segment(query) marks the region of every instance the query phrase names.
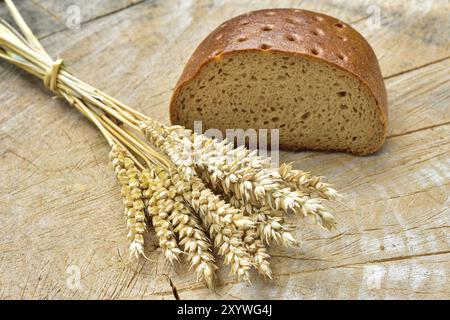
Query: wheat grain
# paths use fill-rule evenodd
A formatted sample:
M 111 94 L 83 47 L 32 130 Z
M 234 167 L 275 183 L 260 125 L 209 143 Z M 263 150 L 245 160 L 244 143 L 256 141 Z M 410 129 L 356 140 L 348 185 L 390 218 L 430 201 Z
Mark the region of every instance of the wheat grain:
M 256 225 L 258 235 L 260 239 L 269 244 L 273 241 L 286 247 L 295 247 L 299 245 L 291 233 L 295 228 L 293 225 L 286 224 L 283 216 L 274 216 L 272 207 L 266 206 L 258 207 L 237 199 L 234 195 L 226 199 L 235 207 L 239 208 L 246 214 L 252 218 Z
M 260 274 L 272 279 L 272 272 L 269 260 L 270 256 L 267 251 L 267 249 L 262 241 L 257 228 L 257 227 L 246 230 L 244 233 L 244 243 L 253 264 Z

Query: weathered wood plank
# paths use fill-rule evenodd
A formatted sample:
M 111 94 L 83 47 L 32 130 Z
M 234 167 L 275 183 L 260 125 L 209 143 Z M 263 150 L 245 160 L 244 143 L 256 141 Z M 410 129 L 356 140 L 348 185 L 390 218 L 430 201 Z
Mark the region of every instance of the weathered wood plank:
M 297 235 L 303 240 L 302 248 L 294 250 L 272 248 L 275 281 L 267 281 L 254 277 L 252 286 L 234 283 L 226 268 L 221 269 L 216 289 L 212 292 L 195 283 L 185 267 L 173 270 L 164 264 L 151 233 L 147 242 L 146 252 L 150 259 L 137 266 L 129 262 L 119 191 L 107 163 L 108 148 L 102 138 L 84 118 L 61 101 L 52 99 L 41 83 L 0 62 L 0 180 L 0 298 L 128 298 L 173 299 L 165 273 L 175 282 L 183 298 L 449 298 L 450 243 L 449 218 L 450 144 L 448 118 L 450 101 L 449 60 L 443 61 L 391 78 L 386 82 L 390 99 L 390 137 L 382 151 L 375 155 L 363 158 L 334 153 L 307 152 L 282 154 L 282 161 L 298 161 L 298 167 L 326 176 L 345 194 L 346 203 L 335 209 L 340 222 L 338 232 L 330 233 L 301 225 Z M 275 5 L 273 1 L 241 2 L 208 2 L 163 1 L 154 3 L 146 2 L 89 23 L 76 32 L 68 30 L 46 37 L 43 42 L 52 55 L 64 57 L 75 74 L 157 119 L 167 122 L 167 103 L 173 86 L 186 59 L 203 36 L 224 19 L 248 10 Z M 422 55 L 405 62 L 397 54 L 381 60 L 385 75 L 415 67 L 441 56 L 441 51 L 421 38 L 430 31 L 414 29 L 421 41 L 410 50 Z M 342 1 L 303 1 L 302 6 L 341 16 L 346 21 L 363 21 L 367 2 L 353 2 L 344 9 Z M 417 17 L 433 27 L 437 1 L 433 3 L 433 9 Z M 403 30 L 376 31 L 386 40 L 401 37 Z M 81 289 L 71 286 L 80 270 Z M 294 6 L 298 1 L 279 1 L 276 6 Z M 380 40 L 374 45 L 377 53 L 382 52 L 384 42 Z M 431 42 L 440 41 L 446 32 L 431 36 Z M 412 24 L 412 17 L 407 14 L 406 25 Z M 388 9 L 387 1 L 379 1 Z
M 152 108 L 164 110 L 170 97 L 172 88 L 188 56 L 193 48 L 200 38 L 192 32 L 194 23 L 175 25 L 171 17 L 183 17 L 187 8 L 180 8 L 174 11 L 170 5 L 153 7 L 144 4 L 138 6 L 147 9 L 133 8 L 110 19 L 102 19 L 78 33 L 66 32 L 44 42 L 48 48 L 59 48 L 53 51 L 54 55 L 63 56 L 69 64 L 85 66 L 76 69 L 80 76 L 102 88 L 108 86 L 119 97 L 145 111 Z M 402 122 L 395 126 L 390 126 L 390 134 L 396 135 L 426 127 L 448 122 L 448 104 L 437 104 L 449 94 L 446 85 L 450 76 L 448 72 L 450 60 L 445 60 L 427 67 L 419 78 L 420 69 L 405 75 L 410 83 L 405 84 L 403 79 L 392 78 L 386 81 L 389 87 L 390 117 L 403 117 Z M 402 97 L 412 97 L 408 102 L 410 110 L 405 113 L 398 113 L 398 104 L 406 102 Z M 91 72 L 92 52 L 96 53 L 97 59 L 104 62 L 97 64 L 95 73 Z M 427 102 L 438 105 L 438 107 L 423 109 Z M 167 117 L 167 112 L 161 112 L 158 119 L 164 121 Z M 416 96 L 405 95 L 406 89 L 415 92 Z M 114 77 L 120 77 L 121 81 L 110 81 Z M 108 28 L 112 19 L 116 25 Z M 408 116 L 416 116 L 412 122 Z M 129 20 L 134 21 L 131 26 Z M 115 61 L 122 61 L 119 65 Z M 198 39 L 193 41 L 191 37 Z
M 95 19 L 101 17 L 117 12 L 144 1 L 144 0 L 72 0 L 15 0 L 15 4 L 28 24 L 33 26 L 33 32 L 40 38 L 65 30 L 70 29 L 75 32 L 81 28 L 83 24 Z M 8 15 L 6 5 L 2 2 L 0 5 L 0 16 L 12 24 L 12 20 Z
M 316 4 L 306 5 L 313 10 L 317 7 L 322 7 L 324 11 L 342 18 L 348 22 L 366 37 L 378 56 L 383 75 L 389 77 L 450 56 L 450 18 L 450 6 L 448 1 L 391 1 L 387 0 L 365 1 L 356 1 L 335 0 L 331 1 L 320 1 Z
M 450 59 L 445 60 L 411 72 L 386 80 L 389 96 L 389 116 L 391 125 L 389 127 L 388 135 L 395 136 L 423 128 L 450 123 L 450 89 Z
M 187 52 L 183 52 L 185 61 L 196 45 L 204 36 L 224 20 L 246 11 L 271 7 L 299 7 L 305 9 L 318 11 L 338 17 L 345 21 L 350 23 L 366 36 L 374 48 L 379 58 L 383 73 L 387 77 L 439 60 L 450 57 L 450 45 L 448 40 L 450 36 L 450 22 L 448 18 L 450 11 L 448 1 L 404 1 L 394 2 L 386 0 L 366 1 L 355 1 L 349 2 L 344 0 L 322 1 L 305 0 L 300 2 L 296 1 L 275 1 L 267 0 L 254 2 L 232 1 L 215 2 L 204 0 L 193 3 L 173 1 L 169 3 L 162 1 L 147 1 L 146 6 L 153 3 L 158 7 L 168 7 L 178 9 L 178 17 L 183 16 L 174 22 L 180 24 L 185 25 L 187 21 L 195 27 L 194 41 L 187 42 Z M 82 24 L 86 22 L 140 3 L 144 0 L 96 1 L 87 1 L 83 0 L 71 1 L 36 0 L 34 1 L 18 1 L 18 7 L 33 27 L 37 34 L 43 36 L 64 30 L 72 24 L 72 10 L 67 9 L 72 5 L 80 8 Z M 0 3 L 0 16 L 7 16 L 4 5 Z M 169 34 L 170 30 L 166 33 L 163 26 L 160 30 L 162 34 Z
M 297 161 L 299 166 L 325 174 L 343 190 L 347 200 L 345 205 L 339 209 L 338 218 L 340 222 L 337 233 L 331 234 L 310 228 L 299 230 L 298 234 L 303 240 L 302 250 L 272 250 L 275 279 L 274 283 L 256 280 L 256 289 L 240 284 L 230 283 L 218 289 L 218 297 L 250 297 L 255 292 L 264 291 L 258 298 L 266 298 L 276 293 L 277 298 L 394 298 L 446 297 L 450 296 L 448 272 L 450 265 L 449 255 L 450 235 L 449 195 L 450 187 L 450 154 L 448 128 L 440 127 L 394 138 L 383 153 L 377 156 L 361 158 L 342 155 L 325 155 L 311 152 L 305 153 L 283 153 L 282 161 Z M 207 291 L 196 286 L 196 294 L 203 298 L 208 295 Z M 183 298 L 183 287 L 179 287 L 180 294 Z M 192 290 L 185 293 L 192 297 Z M 180 279 L 174 282 L 184 284 Z
M 103 298 L 128 297 L 162 298 L 170 296 L 170 290 L 163 273 L 169 273 L 179 289 L 181 297 L 232 297 L 269 297 L 276 293 L 279 298 L 298 297 L 379 297 L 440 297 L 448 289 L 449 245 L 450 241 L 448 200 L 450 167 L 447 129 L 441 127 L 395 138 L 384 153 L 376 157 L 357 158 L 343 155 L 333 155 L 334 161 L 327 155 L 315 153 L 283 154 L 283 161 L 299 160 L 304 168 L 327 173 L 345 193 L 347 204 L 338 209 L 339 229 L 333 234 L 302 225 L 297 234 L 304 242 L 301 250 L 272 249 L 275 282 L 254 279 L 254 286 L 237 284 L 222 269 L 219 283 L 213 295 L 201 285 L 193 285 L 190 273 L 180 267 L 176 273 L 163 264 L 158 252 L 146 247 L 151 262 L 144 261 L 141 272 L 135 274 L 127 259 L 127 250 L 123 225 L 117 188 L 104 162 L 94 159 L 107 153 L 105 146 L 95 134 L 90 143 L 95 152 L 87 153 L 83 137 L 87 126 L 73 127 L 68 133 L 73 140 L 59 139 L 52 148 L 53 155 L 43 155 L 33 162 L 35 167 L 11 153 L 2 156 L 2 162 L 19 167 L 23 176 L 29 176 L 29 182 L 24 189 L 15 190 L 2 199 L 3 219 L 1 234 L 7 237 L 1 240 L 2 267 L 11 272 L 3 274 L 0 282 L 6 285 L 12 280 L 12 295 L 16 296 L 24 290 L 25 297 L 41 297 L 55 294 L 58 298 L 79 297 Z M 75 293 L 64 285 L 71 276 L 65 272 L 68 266 L 80 266 L 83 289 Z M 72 144 L 78 147 L 70 149 L 74 155 L 68 163 L 61 160 Z M 346 280 L 345 287 L 337 286 L 337 275 Z M 41 270 L 47 278 L 42 281 L 33 270 Z M 43 136 L 43 141 L 54 138 L 50 133 Z M 430 139 L 437 140 L 432 146 L 428 143 Z M 4 184 L 11 186 L 13 177 Z M 362 173 L 362 167 L 371 169 Z M 406 270 L 409 276 L 401 277 Z

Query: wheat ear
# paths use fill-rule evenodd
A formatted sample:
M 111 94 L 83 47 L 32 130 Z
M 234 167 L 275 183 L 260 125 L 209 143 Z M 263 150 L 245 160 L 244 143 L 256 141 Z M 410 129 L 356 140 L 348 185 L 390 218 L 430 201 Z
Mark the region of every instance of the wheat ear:
M 170 222 L 174 232 L 178 235 L 179 243 L 183 248 L 191 267 L 195 270 L 198 282 L 204 280 L 208 287 L 211 287 L 216 267 L 210 244 L 199 222 L 191 210 L 184 201 L 182 196 L 173 183 L 167 170 L 159 166 L 152 169 L 144 169 L 142 176 L 143 177 L 141 186 L 145 190 L 144 195 L 148 198 L 153 199 L 162 185 L 168 197 L 164 203 L 164 212 L 168 215 L 167 220 Z
M 242 215 L 237 209 L 233 208 L 222 200 L 209 189 L 204 184 L 200 178 L 181 172 L 172 176 L 172 180 L 176 187 L 183 195 L 183 197 L 199 215 L 204 226 L 213 240 L 214 246 L 218 248 L 218 254 L 225 257 L 224 264 L 231 264 L 231 273 L 237 275 L 238 279 L 244 281 L 249 281 L 249 272 L 252 266 L 251 259 L 243 243 L 243 231 L 253 227 L 253 223 Z
M 261 236 L 250 229 L 257 230 L 255 224 L 248 229 L 243 232 L 242 236 L 244 241 L 244 245 L 249 255 L 250 260 L 256 269 L 262 274 L 263 274 L 271 278 L 272 272 L 269 265 L 267 250 L 261 240 Z M 160 139 L 165 136 L 159 132 L 152 129 L 144 124 L 144 131 L 146 135 L 156 146 L 165 151 L 166 154 L 174 158 L 178 155 L 183 154 L 178 150 L 172 148 L 172 146 L 177 147 L 176 144 L 171 145 L 171 139 Z M 209 193 L 214 201 L 219 201 L 219 198 L 210 190 L 204 185 L 202 180 L 197 177 L 192 167 L 193 163 L 189 161 L 181 163 L 176 159 L 174 159 L 174 163 L 180 166 L 181 170 L 183 170 L 188 179 L 190 179 L 200 182 L 197 184 L 203 188 L 203 193 Z M 240 217 L 242 213 L 238 209 L 230 207 L 230 210 L 236 211 L 238 217 Z M 240 225 L 236 225 L 237 228 L 241 234 L 242 229 Z M 239 270 L 238 265 L 232 270 Z
M 330 184 L 323 182 L 323 177 L 314 176 L 307 172 L 300 170 L 296 170 L 292 169 L 292 164 L 287 164 L 283 163 L 279 168 L 279 172 L 282 178 L 288 186 L 292 187 L 290 188 L 301 190 L 307 193 L 311 196 L 318 196 L 324 199 L 329 200 L 337 200 L 341 198 L 341 196 Z
M 141 192 L 139 179 L 140 173 L 135 164 L 133 159 L 128 154 L 128 152 L 125 148 L 118 144 L 113 144 L 110 154 L 111 162 L 113 166 L 116 177 L 121 186 L 121 192 L 125 209 L 125 214 L 127 218 L 128 239 L 131 241 L 130 248 L 130 256 L 134 256 L 137 258 L 144 253 L 144 237 L 143 235 L 146 229 L 145 220 L 144 205 Z
M 228 154 L 229 145 L 220 143 L 201 135 L 196 135 L 190 130 L 178 126 L 166 127 L 154 121 L 148 121 L 140 125 L 148 137 L 155 145 L 163 150 L 176 166 L 184 167 L 190 172 L 198 172 L 202 178 L 227 195 L 233 195 L 238 199 L 256 205 L 268 205 L 274 210 L 272 216 L 278 214 L 275 212 L 288 213 L 292 212 L 305 217 L 312 217 L 316 223 L 328 229 L 332 229 L 335 224 L 334 218 L 324 207 L 318 199 L 311 198 L 301 190 L 293 189 L 285 183 L 277 169 L 269 167 L 252 154 L 240 147 L 235 150 L 243 150 L 243 155 L 238 151 L 232 153 L 232 160 L 223 154 Z M 254 157 L 257 161 L 259 168 L 245 165 L 251 163 Z M 192 154 L 194 150 L 196 154 L 195 159 Z M 230 166 L 229 161 L 233 161 Z
M 157 147 L 163 150 L 175 164 L 189 173 L 194 175 L 199 171 L 200 177 L 213 188 L 213 190 L 223 194 L 227 200 L 231 200 L 229 193 L 217 188 L 216 181 L 222 178 L 214 173 L 211 179 L 205 170 L 202 170 L 202 163 L 200 159 L 193 159 L 190 153 L 192 149 L 191 141 L 189 137 L 190 131 L 180 127 L 176 126 L 168 128 L 152 120 L 141 123 L 141 129 L 150 141 Z M 269 226 L 265 226 L 257 230 L 267 232 L 259 235 L 261 239 L 269 239 L 271 236 L 277 242 L 281 239 L 280 243 L 289 246 L 295 245 L 294 237 L 290 234 L 288 230 L 284 230 L 283 235 L 277 234 L 275 230 Z M 241 178 L 246 179 L 257 173 L 243 172 L 245 173 L 237 172 L 232 169 L 238 164 L 234 161 L 232 165 L 227 165 L 227 168 L 232 172 L 229 178 L 223 180 L 224 184 L 223 189 L 228 191 L 231 181 L 235 181 Z M 239 195 L 232 197 L 237 200 L 233 204 L 244 212 L 252 212 L 251 208 L 253 205 L 248 202 L 246 198 L 242 199 L 242 194 L 246 193 L 247 189 L 238 188 L 235 192 Z M 271 218 L 274 213 L 273 210 L 258 211 L 258 221 L 262 224 L 271 223 Z M 180 131 L 186 135 L 180 137 L 170 134 L 171 131 Z M 200 151 L 195 154 L 203 158 L 203 155 Z M 195 166 L 196 162 L 200 161 L 200 165 Z M 203 141 L 210 142 L 206 137 Z M 256 221 L 256 216 L 251 218 Z M 280 218 L 277 223 L 282 223 Z M 223 171 L 217 170 L 217 174 Z M 265 215 L 262 219 L 260 215 Z M 210 145 L 215 145 L 211 142 Z
M 146 204 L 147 211 L 152 220 L 152 224 L 155 229 L 159 244 L 165 258 L 172 264 L 179 260 L 179 256 L 182 251 L 180 250 L 171 222 L 170 224 L 169 216 L 173 206 L 173 199 L 175 195 L 173 191 L 168 189 L 170 185 L 165 178 L 164 171 L 158 171 L 147 169 L 143 170 L 140 180 Z

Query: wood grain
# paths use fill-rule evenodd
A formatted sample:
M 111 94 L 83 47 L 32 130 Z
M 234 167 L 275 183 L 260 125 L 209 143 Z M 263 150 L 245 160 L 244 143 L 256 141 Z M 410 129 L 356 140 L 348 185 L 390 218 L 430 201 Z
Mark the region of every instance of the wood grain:
M 216 287 L 212 292 L 195 283 L 184 265 L 173 270 L 163 262 L 152 234 L 148 236 L 146 250 L 150 260 L 137 265 L 129 262 L 124 222 L 119 191 L 107 161 L 108 147 L 96 131 L 81 115 L 45 90 L 40 82 L 4 63 L 0 62 L 0 208 L 0 298 L 69 299 L 75 298 L 112 299 L 122 298 L 174 299 L 166 274 L 177 287 L 181 298 L 251 299 L 262 298 L 427 298 L 450 299 L 450 214 L 449 204 L 450 158 L 449 124 L 450 88 L 450 63 L 448 16 L 446 1 L 340 1 L 301 1 L 301 7 L 337 16 L 354 24 L 373 44 L 385 76 L 390 106 L 389 138 L 381 151 L 370 157 L 355 157 L 343 154 L 314 152 L 282 153 L 281 161 L 296 161 L 299 168 L 327 176 L 345 196 L 346 202 L 335 209 L 340 225 L 335 233 L 325 232 L 299 222 L 297 236 L 304 242 L 300 249 L 271 248 L 274 281 L 266 281 L 254 276 L 252 285 L 236 283 L 225 268 L 221 269 Z M 136 3 L 128 1 L 78 2 L 89 17 L 79 30 L 68 30 L 60 23 L 50 24 L 63 16 L 67 2 L 45 0 L 19 5 L 33 29 L 43 36 L 43 44 L 53 56 L 62 56 L 76 75 L 155 118 L 167 122 L 167 106 L 171 91 L 185 62 L 199 41 L 220 22 L 237 14 L 256 8 L 299 6 L 299 1 L 149 1 Z M 381 28 L 369 28 L 367 7 L 376 3 L 381 9 Z M 81 288 L 74 287 L 72 281 L 79 271 Z
M 15 4 L 20 12 L 25 18 L 28 24 L 33 25 L 33 31 L 38 38 L 43 38 L 58 32 L 69 29 L 76 31 L 84 24 L 96 19 L 107 16 L 124 9 L 131 7 L 144 1 L 145 0 L 57 0 L 15 0 Z M 13 22 L 7 11 L 6 5 L 2 2 L 0 5 L 0 16 L 11 24 Z M 78 17 L 80 26 L 78 26 Z

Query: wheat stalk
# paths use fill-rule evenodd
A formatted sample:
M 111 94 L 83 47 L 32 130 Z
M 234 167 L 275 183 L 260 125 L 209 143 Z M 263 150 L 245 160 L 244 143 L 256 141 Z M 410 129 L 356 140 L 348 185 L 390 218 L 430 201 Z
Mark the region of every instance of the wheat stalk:
M 127 219 L 128 237 L 130 241 L 130 255 L 137 257 L 144 254 L 144 235 L 147 229 L 145 211 L 154 227 L 164 255 L 173 264 L 185 256 L 197 278 L 210 287 L 217 267 L 211 250 L 212 244 L 240 281 L 249 281 L 252 266 L 267 277 L 272 277 L 267 246 L 274 242 L 290 247 L 298 245 L 291 233 L 294 228 L 284 220 L 286 215 L 292 213 L 302 217 L 310 217 L 318 224 L 330 230 L 336 225 L 334 218 L 323 205 L 322 200 L 339 200 L 339 194 L 321 178 L 300 170 L 293 170 L 291 164 L 283 164 L 279 167 L 273 167 L 270 158 L 260 157 L 256 151 L 251 151 L 242 146 L 236 148 L 226 141 L 217 141 L 179 126 L 166 126 L 135 110 L 75 77 L 68 71 L 62 59 L 54 60 L 50 57 L 26 24 L 11 0 L 4 0 L 20 31 L 16 30 L 4 21 L 0 22 L 0 57 L 42 80 L 47 87 L 82 113 L 99 129 L 111 147 L 110 157 L 121 191 Z

